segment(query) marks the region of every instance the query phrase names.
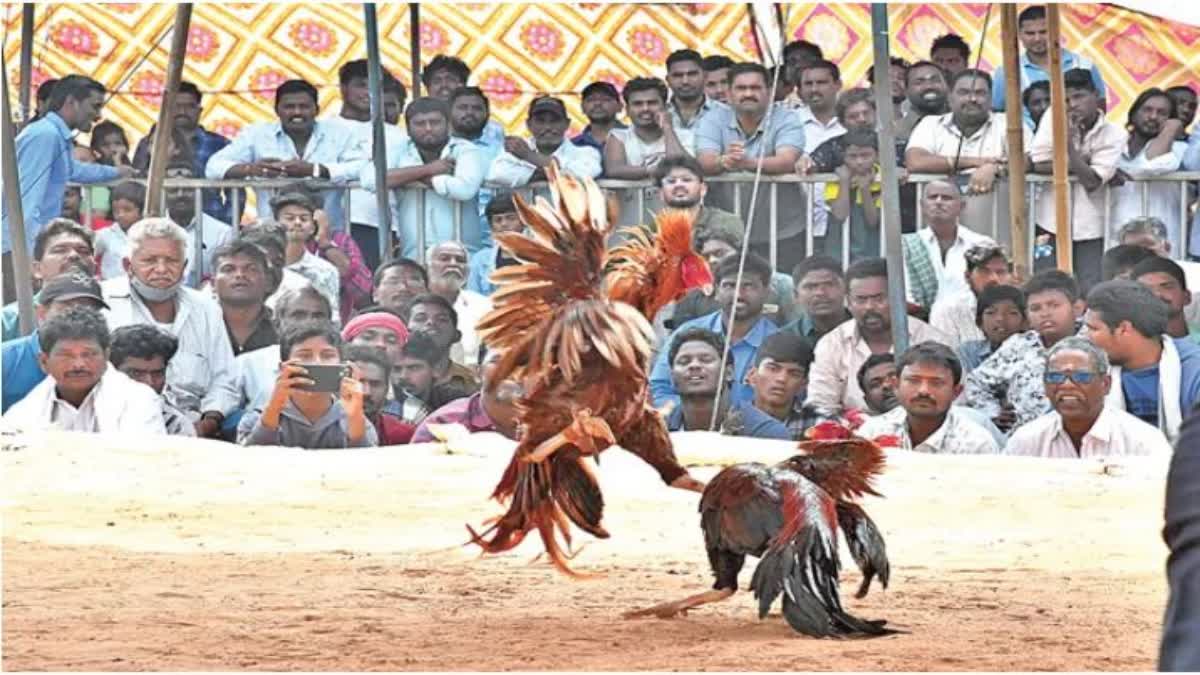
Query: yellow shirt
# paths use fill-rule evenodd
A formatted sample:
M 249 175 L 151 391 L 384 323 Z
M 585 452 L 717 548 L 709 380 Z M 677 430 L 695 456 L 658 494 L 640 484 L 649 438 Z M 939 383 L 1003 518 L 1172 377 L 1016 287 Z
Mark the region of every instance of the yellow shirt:
M 875 205 L 878 207 L 881 203 L 881 194 L 880 167 L 876 163 L 873 168 L 874 170 L 874 179 L 871 184 L 870 191 L 875 198 Z M 827 182 L 824 193 L 824 198 L 827 203 L 830 203 L 837 199 L 840 193 L 840 181 Z M 861 191 L 857 196 L 855 204 L 863 204 Z

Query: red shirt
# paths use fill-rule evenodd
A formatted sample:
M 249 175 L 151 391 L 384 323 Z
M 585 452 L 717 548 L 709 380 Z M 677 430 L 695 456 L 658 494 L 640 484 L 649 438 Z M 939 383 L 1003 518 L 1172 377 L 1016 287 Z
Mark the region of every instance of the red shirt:
M 410 443 L 416 428 L 415 426 L 404 422 L 399 418 L 387 413 L 380 413 L 372 422 L 379 437 L 379 446 L 401 445 Z

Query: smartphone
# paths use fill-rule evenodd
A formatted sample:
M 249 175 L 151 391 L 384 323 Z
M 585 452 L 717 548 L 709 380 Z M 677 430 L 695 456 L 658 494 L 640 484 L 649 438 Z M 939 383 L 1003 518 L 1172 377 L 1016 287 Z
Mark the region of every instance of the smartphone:
M 336 393 L 340 392 L 342 378 L 351 376 L 352 371 L 347 363 L 328 365 L 303 365 L 309 379 L 313 380 L 314 385 L 302 387 L 307 391 L 326 393 Z

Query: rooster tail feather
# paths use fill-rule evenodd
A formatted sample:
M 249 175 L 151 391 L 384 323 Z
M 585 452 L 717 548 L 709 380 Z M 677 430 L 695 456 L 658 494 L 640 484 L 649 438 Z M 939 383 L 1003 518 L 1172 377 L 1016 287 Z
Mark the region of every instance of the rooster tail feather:
M 877 576 L 881 585 L 885 589 L 889 586 L 890 566 L 883 537 L 875 524 L 859 505 L 841 502 L 836 507 L 839 524 L 845 536 L 848 547 L 863 576 L 861 584 L 855 594 L 855 598 L 862 598 L 866 596 L 873 578 Z

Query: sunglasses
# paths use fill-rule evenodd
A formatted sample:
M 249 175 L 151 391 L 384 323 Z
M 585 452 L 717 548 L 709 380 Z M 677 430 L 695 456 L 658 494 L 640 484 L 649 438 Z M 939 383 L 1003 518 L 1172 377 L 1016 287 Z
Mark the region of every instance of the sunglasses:
M 1097 373 L 1084 371 L 1066 373 L 1061 371 L 1047 371 L 1044 375 L 1044 383 L 1055 385 L 1060 385 L 1064 383 L 1068 380 L 1078 385 L 1086 385 L 1091 383 L 1101 376 Z

